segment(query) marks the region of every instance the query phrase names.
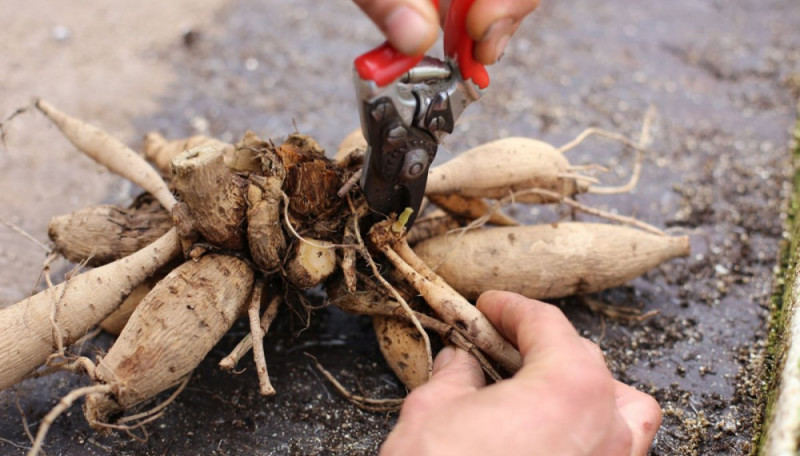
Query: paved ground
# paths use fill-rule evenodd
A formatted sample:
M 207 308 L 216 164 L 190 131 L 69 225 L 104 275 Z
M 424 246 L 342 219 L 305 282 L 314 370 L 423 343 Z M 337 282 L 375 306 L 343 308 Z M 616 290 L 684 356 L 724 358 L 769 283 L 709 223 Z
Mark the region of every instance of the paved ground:
M 588 311 L 579 298 L 558 302 L 586 336 L 600 342 L 617 377 L 655 394 L 665 411 L 665 421 L 652 454 L 746 454 L 753 436 L 758 373 L 765 332 L 765 315 L 782 229 L 781 216 L 790 170 L 788 144 L 800 87 L 800 13 L 791 0 L 748 1 L 608 1 L 570 0 L 544 3 L 514 40 L 502 62 L 492 70 L 492 92 L 470 110 L 446 148 L 453 152 L 501 136 L 525 134 L 560 145 L 592 125 L 635 136 L 648 105 L 658 109 L 651 155 L 645 158 L 642 184 L 628 196 L 583 198 L 585 202 L 692 234 L 692 257 L 676 261 L 625 286 L 590 298 L 609 304 L 633 305 L 662 313 L 641 324 L 615 322 Z M 74 5 L 32 0 L 19 7 L 0 8 L 0 69 L 0 115 L 5 116 L 38 95 L 136 145 L 145 132 L 156 129 L 172 137 L 203 131 L 224 139 L 236 139 L 247 129 L 278 138 L 295 129 L 314 135 L 328 149 L 357 124 L 350 80 L 350 59 L 377 43 L 377 33 L 350 2 L 252 0 L 148 2 L 90 1 Z M 50 454 L 373 454 L 395 417 L 358 411 L 335 395 L 302 353 L 314 353 L 352 388 L 374 396 L 400 395 L 402 391 L 382 363 L 367 321 L 323 310 L 309 329 L 297 335 L 300 325 L 287 314 L 267 341 L 270 372 L 279 395 L 265 399 L 258 397 L 252 368 L 233 378 L 213 366 L 246 330 L 237 326 L 210 355 L 166 417 L 148 428 L 150 439 L 142 444 L 125 435 L 98 437 L 86 427 L 78 407 L 58 421 L 49 439 Z M 13 223 L 45 242 L 48 217 L 103 201 L 125 202 L 133 190 L 72 151 L 54 130 L 33 113 L 11 121 L 0 157 L 0 220 Z M 71 376 L 55 376 L 0 394 L 0 451 L 17 455 L 27 443 L 15 398 L 30 423 L 36 424 L 57 399 L 79 383 Z M 14 232 L 0 226 L 0 306 L 26 297 L 36 282 L 44 251 Z M 628 171 L 629 155 L 613 144 L 596 139 L 569 154 L 572 163 L 601 163 L 620 171 L 603 179 L 621 182 Z M 519 207 L 516 214 L 529 221 L 554 219 L 552 211 Z

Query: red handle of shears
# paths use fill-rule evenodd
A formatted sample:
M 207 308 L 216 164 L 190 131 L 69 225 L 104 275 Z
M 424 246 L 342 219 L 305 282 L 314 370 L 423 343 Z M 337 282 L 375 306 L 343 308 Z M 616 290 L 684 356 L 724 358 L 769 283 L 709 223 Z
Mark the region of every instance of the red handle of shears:
M 475 0 L 452 0 L 445 22 L 444 47 L 445 55 L 457 62 L 462 75 L 465 80 L 470 80 L 482 89 L 488 87 L 489 81 L 488 73 L 483 65 L 474 60 L 473 53 L 474 40 L 469 37 L 466 28 L 466 20 L 468 12 Z M 386 86 L 414 67 L 422 60 L 422 56 L 409 56 L 401 53 L 397 50 L 387 41 L 376 48 L 358 57 L 354 62 L 356 70 L 362 79 L 373 81 L 380 87 Z M 431 0 L 434 7 L 438 9 L 438 0 Z

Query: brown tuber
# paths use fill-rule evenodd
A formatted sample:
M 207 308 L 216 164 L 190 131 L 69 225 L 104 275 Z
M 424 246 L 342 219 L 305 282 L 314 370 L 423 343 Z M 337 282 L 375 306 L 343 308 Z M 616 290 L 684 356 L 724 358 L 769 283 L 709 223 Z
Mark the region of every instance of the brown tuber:
M 373 319 L 373 325 L 380 350 L 391 369 L 409 390 L 419 387 L 428 381 L 428 373 L 430 369 L 424 341 L 415 326 L 406 320 L 395 317 L 376 315 Z
M 154 241 L 167 232 L 173 226 L 169 214 L 155 202 L 149 202 L 136 207 L 126 209 L 115 205 L 105 205 L 91 206 L 69 214 L 53 217 L 48 225 L 48 235 L 55 245 L 54 250 L 69 260 L 76 263 L 86 262 L 88 266 L 99 266 L 132 254 Z
M 247 218 L 247 236 L 250 252 L 254 262 L 263 273 L 271 273 L 280 268 L 287 248 L 287 243 L 283 231 L 280 214 L 281 194 L 281 181 L 278 177 L 262 178 L 252 177 L 248 188 L 247 197 L 248 206 L 246 214 Z
M 245 244 L 245 235 L 242 223 L 245 217 L 247 181 L 228 170 L 224 162 L 222 150 L 211 146 L 201 146 L 181 153 L 172 159 L 172 182 L 181 200 L 181 214 L 188 216 L 188 220 L 180 220 L 195 229 L 210 243 L 228 249 L 242 249 Z

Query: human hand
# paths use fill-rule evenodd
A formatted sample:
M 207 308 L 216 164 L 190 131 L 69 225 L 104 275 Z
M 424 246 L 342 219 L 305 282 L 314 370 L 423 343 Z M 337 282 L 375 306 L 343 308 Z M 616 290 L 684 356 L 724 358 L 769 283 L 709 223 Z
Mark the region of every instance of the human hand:
M 381 30 L 393 46 L 402 53 L 410 55 L 422 55 L 436 42 L 438 34 L 438 25 L 443 22 L 452 0 L 440 0 L 438 12 L 430 0 L 353 0 Z M 467 15 L 467 32 L 475 42 L 473 57 L 479 62 L 486 65 L 493 64 L 501 57 L 510 38 L 519 26 L 522 20 L 538 6 L 539 0 L 475 0 Z
M 434 374 L 429 382 L 411 392 L 403 405 L 398 422 L 381 449 L 381 456 L 408 455 L 464 456 L 477 455 L 646 456 L 661 421 L 660 407 L 652 397 L 613 379 L 598 346 L 579 335 L 557 307 L 507 292 L 486 292 L 479 299 L 477 305 L 500 332 L 519 348 L 524 358 L 523 367 L 511 378 L 486 387 L 483 373 L 476 359 L 463 350 L 444 348 L 434 361 Z

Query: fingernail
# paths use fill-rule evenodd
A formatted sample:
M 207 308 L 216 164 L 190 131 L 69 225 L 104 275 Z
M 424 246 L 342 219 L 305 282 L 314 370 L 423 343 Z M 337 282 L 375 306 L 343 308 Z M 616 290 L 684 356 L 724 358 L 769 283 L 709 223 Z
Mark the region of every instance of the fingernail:
M 431 24 L 418 12 L 412 8 L 404 5 L 398 7 L 387 15 L 384 26 L 385 28 L 384 32 L 391 43 L 401 52 L 405 54 L 419 54 L 425 51 L 425 49 L 421 49 L 424 45 L 430 32 Z
M 514 30 L 514 20 L 510 18 L 505 18 L 497 21 L 490 25 L 479 42 L 484 43 L 494 43 L 493 46 L 490 44 L 494 51 L 494 54 L 491 59 L 493 62 L 499 60 L 502 56 Z
M 434 360 L 433 369 L 434 372 L 438 371 L 442 369 L 454 359 L 456 355 L 456 351 L 453 347 L 449 346 L 445 346 L 438 354 Z

